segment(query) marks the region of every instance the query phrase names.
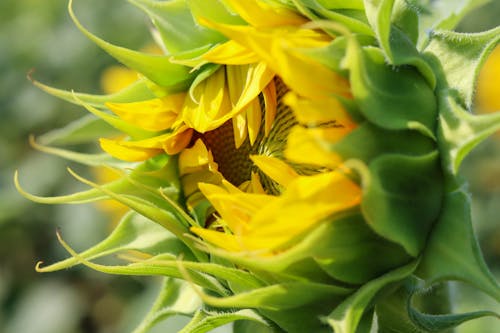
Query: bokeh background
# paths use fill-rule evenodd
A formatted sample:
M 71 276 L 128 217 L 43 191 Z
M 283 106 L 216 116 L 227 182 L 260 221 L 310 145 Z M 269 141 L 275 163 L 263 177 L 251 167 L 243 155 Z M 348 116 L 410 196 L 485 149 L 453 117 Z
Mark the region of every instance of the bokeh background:
M 104 70 L 117 63 L 86 39 L 74 26 L 67 13 L 65 0 L 0 0 L 0 333 L 86 333 L 131 332 L 153 300 L 160 281 L 154 278 L 113 276 L 102 274 L 83 267 L 55 273 L 41 274 L 34 272 L 35 263 L 40 260 L 50 263 L 66 257 L 66 253 L 56 240 L 55 231 L 59 227 L 66 241 L 75 249 L 82 250 L 98 242 L 108 234 L 112 226 L 109 215 L 96 205 L 65 205 L 55 206 L 34 204 L 20 196 L 14 188 L 12 178 L 15 170 L 19 170 L 21 182 L 29 192 L 40 195 L 52 195 L 68 193 L 84 188 L 67 173 L 65 168 L 69 165 L 80 173 L 90 178 L 95 177 L 89 171 L 60 159 L 36 151 L 28 145 L 29 134 L 40 135 L 82 116 L 86 111 L 45 94 L 33 86 L 25 76 L 34 68 L 33 78 L 56 87 L 94 93 L 102 92 L 100 79 Z M 473 201 L 474 226 L 489 265 L 500 280 L 500 133 L 480 145 L 465 162 L 460 172 L 469 180 Z M 98 35 L 117 44 L 137 49 L 150 45 L 149 24 L 145 15 L 124 0 L 88 0 L 75 2 L 75 9 L 82 22 Z M 468 32 L 481 31 L 500 24 L 500 0 L 472 12 L 459 26 L 459 30 Z M 457 283 L 453 285 L 457 311 L 479 310 L 488 307 L 500 313 L 500 306 L 480 293 Z M 500 333 L 500 321 L 486 318 L 465 324 L 460 328 L 459 333 Z M 498 69 L 495 75 L 489 75 L 488 82 L 498 91 L 496 104 L 484 104 L 476 106 L 476 112 L 489 112 L 500 109 L 500 75 Z M 180 323 L 176 321 L 155 328 L 152 332 L 176 332 Z M 79 150 L 92 150 L 96 147 L 79 146 Z M 500 69 L 500 55 L 496 65 Z

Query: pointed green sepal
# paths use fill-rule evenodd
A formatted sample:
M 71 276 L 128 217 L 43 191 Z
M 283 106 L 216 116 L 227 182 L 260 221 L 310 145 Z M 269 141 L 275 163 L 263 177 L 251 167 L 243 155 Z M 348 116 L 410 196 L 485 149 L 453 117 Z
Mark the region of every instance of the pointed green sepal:
M 368 122 L 364 122 L 343 138 L 340 142 L 330 145 L 326 142 L 320 142 L 329 147 L 332 151 L 341 155 L 344 160 L 353 159 L 361 160 L 368 164 L 375 158 L 384 154 L 395 154 L 413 156 L 419 156 L 428 154 L 436 149 L 435 142 L 430 138 L 412 130 L 390 131 L 384 130 Z
M 176 315 L 189 316 L 193 316 L 198 309 L 202 306 L 201 300 L 197 296 L 195 292 L 188 283 L 180 280 L 169 278 L 165 278 L 160 288 L 159 294 L 147 315 L 143 319 L 140 324 L 136 327 L 132 333 L 147 333 L 155 325 L 159 322 Z
M 500 286 L 488 269 L 482 256 L 471 225 L 470 199 L 462 189 L 458 187 L 457 191 L 446 193 L 440 218 L 436 224 L 427 242 L 417 274 L 429 285 L 445 280 L 458 280 L 466 282 L 485 292 L 498 301 L 500 301 Z
M 121 220 L 118 225 L 107 238 L 78 255 L 85 260 L 91 260 L 110 255 L 120 253 L 126 253 L 126 251 L 134 250 L 153 255 L 170 253 L 174 256 L 182 255 L 189 260 L 192 256 L 188 248 L 179 240 L 174 235 L 167 231 L 161 226 L 134 212 L 128 212 Z M 50 272 L 69 268 L 81 263 L 76 257 L 72 257 L 39 269 L 42 272 Z
M 447 31 L 436 31 L 431 33 L 429 45 L 424 49 L 425 55 L 429 63 L 434 67 L 434 71 L 438 74 L 438 90 L 447 89 L 452 89 L 457 91 L 460 97 L 460 104 L 463 104 L 468 110 L 472 106 L 476 80 L 480 70 L 488 55 L 500 41 L 500 27 L 481 33 L 462 33 Z
M 413 68 L 404 67 L 392 68 L 385 63 L 384 55 L 380 49 L 372 47 L 361 48 L 355 40 L 351 39 L 346 57 L 346 64 L 350 72 L 351 89 L 361 112 L 368 121 L 384 129 L 395 130 L 413 129 L 433 139 L 436 125 L 437 109 L 434 93 L 423 77 Z
M 418 264 L 418 260 L 407 265 L 401 267 L 384 275 L 365 284 L 352 295 L 340 304 L 326 319 L 329 325 L 333 328 L 336 333 L 352 333 L 359 332 L 358 329 L 366 312 L 370 311 L 373 303 L 378 297 L 383 297 L 383 289 L 393 284 L 400 282 L 413 273 Z
M 435 222 L 440 214 L 443 195 L 443 183 L 437 151 L 423 156 L 411 156 L 387 154 L 380 156 L 369 165 L 369 175 L 363 175 L 363 195 L 361 207 L 365 218 L 373 230 L 383 237 L 403 246 L 408 253 L 416 258 L 422 250 Z
M 157 1 L 145 0 L 128 0 L 146 12 L 159 32 L 163 42 L 169 53 L 174 54 L 194 49 L 207 45 L 211 45 L 227 40 L 222 34 L 199 25 L 194 19 L 188 4 L 186 0 Z
M 336 6 L 330 3 L 331 1 L 326 2 L 313 0 L 292 0 L 294 4 L 301 13 L 303 15 L 313 21 L 326 19 L 327 20 L 340 23 L 354 33 L 358 33 L 373 36 L 373 31 L 366 21 L 366 18 L 362 9 L 359 5 L 359 1 L 357 1 L 347 8 L 345 4 L 343 3 Z
M 210 21 L 224 24 L 235 25 L 243 25 L 248 24 L 242 18 L 230 10 L 228 8 L 224 3 L 224 0 L 186 0 L 189 6 L 194 17 L 201 17 L 205 18 Z
M 119 117 L 104 111 L 98 109 L 88 104 L 81 100 L 80 101 L 76 95 L 74 97 L 77 103 L 78 103 L 91 113 L 101 119 L 107 123 L 111 126 L 115 128 L 120 132 L 124 133 L 135 139 L 145 139 L 154 136 L 157 132 L 152 132 L 141 128 L 127 122 L 123 120 Z
M 407 65 L 412 65 L 417 68 L 428 83 L 431 89 L 434 89 L 436 84 L 436 78 L 430 66 L 418 52 L 415 45 L 418 38 L 418 16 L 414 8 L 404 1 L 386 0 L 365 0 L 366 13 L 369 21 L 375 32 L 381 48 L 384 52 L 385 56 L 389 63 L 396 66 Z
M 269 325 L 263 317 L 254 310 L 247 309 L 231 312 L 219 312 L 204 310 L 198 311 L 190 322 L 180 331 L 177 333 L 203 333 L 208 332 L 217 327 L 240 320 L 252 321 L 267 326 Z
M 443 310 L 447 312 L 450 309 L 439 309 L 439 312 L 428 313 L 429 309 L 422 309 L 422 311 L 413 306 L 413 302 L 425 307 L 437 308 L 440 303 L 445 303 L 444 308 L 449 307 L 449 300 L 445 290 L 444 294 L 439 292 L 443 285 L 437 287 L 431 291 L 424 289 L 423 282 L 415 278 L 410 278 L 397 290 L 385 297 L 377 303 L 376 308 L 379 329 L 384 332 L 415 332 L 436 333 L 446 331 L 454 328 L 467 321 L 488 316 L 500 318 L 499 315 L 491 311 L 479 311 L 457 314 L 452 314 L 444 313 Z
M 186 89 L 195 76 L 195 73 L 190 73 L 190 68 L 182 65 L 174 64 L 169 61 L 169 56 L 162 56 L 143 53 L 114 45 L 94 35 L 83 26 L 76 17 L 73 11 L 72 6 L 73 0 L 69 0 L 68 10 L 73 21 L 80 31 L 96 44 L 119 61 L 128 67 L 140 73 L 155 83 L 162 87 L 168 88 L 172 92 L 182 91 Z
M 474 115 L 465 110 L 456 100 L 452 95 L 450 91 L 442 91 L 439 97 L 439 106 L 440 110 L 438 132 L 440 152 L 443 160 L 443 166 L 447 172 L 453 175 L 457 174 L 462 161 L 473 148 L 485 139 L 500 129 L 500 112 L 490 114 L 478 115 Z
M 30 144 L 33 148 L 43 152 L 49 154 L 63 158 L 67 160 L 79 163 L 83 165 L 91 166 L 96 167 L 104 167 L 104 166 L 124 169 L 129 168 L 133 168 L 137 164 L 129 162 L 126 162 L 116 159 L 108 154 L 104 153 L 96 154 L 81 153 L 70 150 L 53 147 L 37 143 L 33 137 L 30 137 Z
M 103 95 L 98 95 L 74 92 L 72 91 L 54 88 L 33 79 L 31 79 L 32 83 L 39 88 L 47 93 L 59 98 L 75 104 L 80 104 L 77 99 L 97 108 L 105 108 L 105 103 L 124 103 L 141 101 L 155 98 L 156 96 L 148 87 L 148 86 L 144 79 L 140 79 L 134 83 L 113 94 Z M 77 100 L 74 99 L 76 95 Z
M 97 118 L 93 115 L 86 115 L 66 125 L 62 128 L 52 130 L 38 137 L 39 142 L 44 145 L 68 145 L 94 142 L 101 137 L 110 137 L 119 135 L 121 133 L 101 119 Z

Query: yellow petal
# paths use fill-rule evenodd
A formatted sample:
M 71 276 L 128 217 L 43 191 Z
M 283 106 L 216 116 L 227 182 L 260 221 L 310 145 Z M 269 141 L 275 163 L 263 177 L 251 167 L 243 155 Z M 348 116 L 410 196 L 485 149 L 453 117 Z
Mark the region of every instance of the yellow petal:
M 300 53 L 286 47 L 275 51 L 275 60 L 279 65 L 278 72 L 287 86 L 301 95 L 307 97 L 314 99 L 318 99 L 327 98 L 339 95 L 350 98 L 351 94 L 348 80 L 316 61 Z
M 353 129 L 357 126 L 338 99 L 334 98 L 312 99 L 301 98 L 296 93 L 287 93 L 282 101 L 291 107 L 298 122 L 304 125 L 311 126 L 326 125 L 328 124 L 342 126 L 346 128 Z
M 287 141 L 287 145 L 285 149 L 285 157 L 289 160 L 296 163 L 315 165 L 320 167 L 335 168 L 342 162 L 342 158 L 337 154 L 328 150 L 319 143 L 318 139 L 325 135 L 329 134 L 332 143 L 333 140 L 333 136 L 337 135 L 338 141 L 346 135 L 345 129 L 331 129 L 327 131 L 323 129 L 306 129 L 300 126 L 295 126 L 290 132 Z
M 213 159 L 212 153 L 208 151 L 205 145 L 201 139 L 198 139 L 195 143 L 191 148 L 187 148 L 182 151 L 179 156 L 179 172 L 181 176 L 190 173 L 192 173 L 206 169 L 210 169 L 211 164 L 217 167 Z
M 258 0 L 247 0 L 243 1 L 239 0 L 226 0 L 225 2 L 230 5 L 232 9 L 236 11 L 246 22 L 255 27 L 270 27 L 286 25 L 302 25 L 308 21 L 304 18 L 297 13 L 287 9 L 280 5 L 276 6 L 271 5 Z
M 117 140 L 106 139 L 104 138 L 100 139 L 101 148 L 113 156 L 120 159 L 128 161 L 138 161 L 145 160 L 164 151 L 171 155 L 176 154 L 186 147 L 190 140 L 192 135 L 192 130 L 186 126 L 183 126 L 175 131 L 150 138 L 142 140 L 133 141 Z
M 272 197 L 268 195 L 248 193 L 244 193 L 238 190 L 238 193 L 232 193 L 216 185 L 201 183 L 199 186 L 200 190 L 213 205 L 222 218 L 227 224 L 233 233 L 239 235 L 243 235 L 250 219 L 260 210 L 262 206 L 274 201 L 277 197 Z
M 223 67 L 196 87 L 194 96 L 198 99 L 198 103 L 190 98 L 186 98 L 186 103 L 183 109 L 183 118 L 187 125 L 199 132 L 203 133 L 217 128 L 244 110 L 262 91 L 274 77 L 274 73 L 263 63 L 257 63 L 235 68 L 232 66 L 226 66 L 226 71 Z
M 260 102 L 258 98 L 254 98 L 253 100 L 244 111 L 246 113 L 247 119 L 248 134 L 251 146 L 253 145 L 258 135 L 260 130 L 262 117 L 262 113 L 260 105 Z
M 213 48 L 203 55 L 202 58 L 210 62 L 215 63 L 229 65 L 238 65 L 249 64 L 253 63 L 258 62 L 260 58 L 252 51 L 246 47 L 239 44 L 235 40 L 230 40 Z
M 265 136 L 269 135 L 273 122 L 276 116 L 277 110 L 277 98 L 276 87 L 273 79 L 266 87 L 263 91 L 263 95 L 265 108 L 265 124 L 264 128 L 265 132 Z
M 270 70 L 266 64 L 260 62 L 254 64 L 239 66 L 240 70 L 239 72 L 232 69 L 233 66 L 228 66 L 228 84 L 230 93 L 233 97 L 231 98 L 234 104 L 233 108 L 225 117 L 227 121 L 256 99 L 260 93 L 264 90 L 274 77 L 274 72 Z M 236 99 L 235 96 L 239 96 Z
M 160 99 L 160 98 L 144 101 L 129 103 L 106 103 L 107 107 L 121 118 L 129 123 L 150 131 L 160 131 L 170 128 L 174 123 L 181 110 L 185 97 L 185 93 L 170 95 Z
M 202 228 L 198 227 L 191 227 L 190 231 L 204 239 L 206 241 L 222 249 L 233 252 L 241 252 L 241 246 L 236 239 L 234 235 L 224 233 L 212 230 Z
M 283 161 L 277 158 L 269 156 L 257 155 L 252 155 L 251 159 L 265 174 L 284 187 L 286 187 L 294 180 L 298 177 L 298 175 L 293 168 Z
M 282 78 L 285 84 L 303 96 L 314 98 L 329 97 L 333 95 L 340 95 L 351 98 L 349 83 L 346 79 L 315 60 L 301 53 L 301 49 L 326 46 L 331 40 L 329 36 L 313 30 L 290 27 L 275 29 L 256 29 L 252 27 L 222 24 L 204 21 L 205 24 L 219 31 L 238 43 L 247 47 L 256 54 L 276 73 Z
M 247 120 L 246 113 L 242 113 L 235 115 L 232 120 L 233 128 L 233 132 L 235 144 L 235 147 L 238 148 L 242 145 L 247 136 Z
M 266 192 L 263 187 L 258 174 L 252 171 L 251 175 L 251 179 L 248 181 L 243 182 L 239 187 L 243 192 L 249 193 L 266 194 Z
M 361 190 L 357 184 L 340 172 L 335 171 L 311 176 L 302 176 L 293 181 L 277 202 L 268 205 L 257 212 L 249 225 L 248 234 L 257 237 L 279 236 L 287 233 L 289 240 L 316 225 L 332 215 L 349 209 L 359 204 L 361 199 Z
M 231 106 L 225 80 L 225 69 L 221 68 L 197 86 L 194 92 L 195 101 L 192 97 L 187 97 L 183 108 L 182 115 L 184 122 L 190 127 L 201 133 L 217 128 L 221 124 L 215 122 L 231 110 Z
M 124 141 L 113 140 L 102 138 L 101 137 L 100 142 L 101 148 L 109 154 L 119 159 L 131 162 L 142 161 L 146 160 L 158 154 L 162 153 L 162 149 L 148 148 L 128 146 L 123 144 Z
M 178 129 L 169 135 L 165 137 L 165 138 L 162 142 L 162 147 L 165 152 L 170 155 L 175 155 L 182 151 L 190 142 L 192 137 L 193 131 L 192 129 L 186 126 L 182 126 L 182 127 Z

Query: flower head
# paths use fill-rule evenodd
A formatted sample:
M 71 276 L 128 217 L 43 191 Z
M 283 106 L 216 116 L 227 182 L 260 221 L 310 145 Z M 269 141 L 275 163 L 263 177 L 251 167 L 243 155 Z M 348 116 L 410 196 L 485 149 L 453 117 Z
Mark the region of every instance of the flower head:
M 132 214 L 125 217 L 112 235 L 93 250 L 77 255 L 65 245 L 75 258 L 40 269 L 50 271 L 80 262 L 105 272 L 135 274 L 158 274 L 184 279 L 211 292 L 198 292 L 202 302 L 223 310 L 227 320 L 247 319 L 284 331 L 315 331 L 356 332 L 362 327 L 369 327 L 376 311 L 380 329 L 397 331 L 448 328 L 472 317 L 432 317 L 432 321 L 410 305 L 414 293 L 425 283 L 432 284 L 449 278 L 466 281 L 499 299 L 500 289 L 484 267 L 469 229 L 468 200 L 457 172 L 463 157 L 482 139 L 500 128 L 499 115 L 473 116 L 469 114 L 477 65 L 499 39 L 498 29 L 476 35 L 464 35 L 443 30 L 419 37 L 417 9 L 405 2 L 384 1 L 184 0 L 158 1 L 134 0 L 151 18 L 165 54 L 153 55 L 118 47 L 93 35 L 79 22 L 70 7 L 70 13 L 79 29 L 107 52 L 139 74 L 139 79 L 115 94 L 100 96 L 69 93 L 35 83 L 49 92 L 80 104 L 123 134 L 119 137 L 97 130 L 101 148 L 115 159 L 102 160 L 109 166 L 116 167 L 123 178 L 100 186 L 74 175 L 95 189 L 59 198 L 28 197 L 45 202 L 81 202 L 111 197 L 149 219 L 149 223 Z M 105 267 L 88 261 L 98 256 L 132 248 L 144 254 L 128 266 Z M 187 312 L 193 315 L 191 330 L 206 329 L 197 316 L 218 320 L 223 317 L 197 307 Z M 83 156 L 49 147 L 39 148 L 89 164 Z M 397 317 L 389 314 L 397 303 Z M 165 246 L 167 237 L 177 246 Z M 452 254 L 462 252 L 463 259 Z

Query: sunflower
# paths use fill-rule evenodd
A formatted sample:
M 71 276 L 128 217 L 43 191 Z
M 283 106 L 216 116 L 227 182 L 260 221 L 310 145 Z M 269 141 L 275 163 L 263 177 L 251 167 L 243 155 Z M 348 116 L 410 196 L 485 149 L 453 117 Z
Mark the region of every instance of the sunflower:
M 246 320 L 234 329 L 297 332 L 356 332 L 371 326 L 375 313 L 381 331 L 428 331 L 451 328 L 468 319 L 493 313 L 450 315 L 424 314 L 436 300 L 418 299 L 424 309 L 413 308 L 411 301 L 419 290 L 447 279 L 463 280 L 499 299 L 500 289 L 485 267 L 470 229 L 469 202 L 457 170 L 464 156 L 479 142 L 500 127 L 499 115 L 474 116 L 469 113 L 478 66 L 499 40 L 498 28 L 478 35 L 438 30 L 427 36 L 418 35 L 418 8 L 404 1 L 173 0 L 169 1 L 133 0 L 151 18 L 162 54 L 141 53 L 111 44 L 90 33 L 77 19 L 70 4 L 69 11 L 76 25 L 85 35 L 137 74 L 139 79 L 115 93 L 101 96 L 66 92 L 35 82 L 43 90 L 83 106 L 109 128 L 93 132 L 107 155 L 88 156 L 34 143 L 40 149 L 91 165 L 99 162 L 114 170 L 121 178 L 100 186 L 71 173 L 94 189 L 56 198 L 39 198 L 19 190 L 33 200 L 49 203 L 94 201 L 110 197 L 132 208 L 108 239 L 80 255 L 60 240 L 73 257 L 38 270 L 51 271 L 82 263 L 101 271 L 118 274 L 165 275 L 204 288 L 196 291 L 204 306 L 169 311 L 194 317 L 185 332 L 205 331 L 230 321 Z M 103 266 L 90 261 L 100 256 L 131 249 L 142 253 L 123 266 Z M 181 292 L 180 281 L 165 285 L 178 293 L 162 293 L 157 304 L 181 302 L 194 294 Z M 141 328 L 153 326 L 163 310 L 155 306 Z M 451 19 L 435 27 L 447 28 Z

